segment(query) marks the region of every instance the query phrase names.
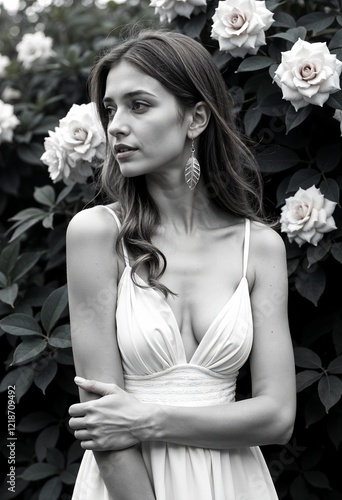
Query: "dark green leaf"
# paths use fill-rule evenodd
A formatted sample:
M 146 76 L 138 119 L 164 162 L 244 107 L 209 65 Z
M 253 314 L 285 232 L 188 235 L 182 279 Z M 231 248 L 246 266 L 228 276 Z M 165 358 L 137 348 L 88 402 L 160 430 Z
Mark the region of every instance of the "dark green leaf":
M 290 105 L 288 102 L 284 101 L 281 94 L 275 86 L 273 86 L 274 92 L 268 95 L 258 104 L 258 108 L 260 112 L 261 112 L 267 116 L 276 117 L 280 117 L 285 116 Z
M 9 219 L 11 221 L 17 221 L 21 223 L 22 222 L 37 218 L 38 217 L 47 215 L 45 211 L 39 208 L 28 208 L 23 210 L 19 212 L 14 216 Z
M 57 197 L 56 204 L 57 205 L 63 201 L 68 195 L 72 190 L 74 187 L 74 185 L 69 185 L 62 189 L 62 190 Z
M 38 463 L 30 465 L 30 466 L 19 476 L 28 481 L 36 481 L 58 474 L 59 472 L 58 468 L 54 465 L 45 463 Z
M 54 215 L 53 213 L 49 213 L 43 220 L 42 223 L 43 227 L 47 228 L 48 229 L 53 229 L 53 223 Z
M 316 306 L 319 299 L 322 295 L 324 291 L 326 282 L 326 278 L 324 270 L 319 267 L 317 269 L 310 271 L 312 272 L 301 273 L 301 275 L 296 277 L 295 281 L 295 285 L 298 292 L 305 298 L 312 302 Z
M 68 470 L 62 472 L 61 477 L 61 481 L 66 484 L 71 485 L 75 483 L 79 466 L 76 464 L 71 464 L 68 468 Z
M 38 261 L 41 256 L 42 256 L 43 252 L 28 252 L 19 256 L 12 273 L 12 280 L 17 281 L 25 275 L 31 270 Z
M 309 267 L 315 263 L 322 260 L 330 250 L 331 248 L 331 242 L 323 239 L 319 242 L 317 246 L 309 246 L 307 250 L 308 267 Z
M 60 496 L 62 489 L 62 483 L 60 477 L 52 477 L 45 483 L 40 491 L 38 500 L 57 500 L 61 498 Z
M 342 29 L 336 31 L 334 35 L 330 41 L 328 45 L 328 47 L 330 51 L 334 49 L 342 47 Z
M 19 344 L 14 352 L 12 365 L 18 364 L 25 363 L 34 359 L 41 353 L 46 349 L 47 343 L 45 340 L 37 339 L 28 339 Z
M 57 362 L 63 365 L 67 365 L 72 366 L 74 365 L 74 361 L 72 353 L 72 351 L 69 347 L 69 349 L 63 350 L 64 351 L 58 350 L 58 351 L 55 358 Z
M 287 134 L 291 130 L 298 126 L 310 115 L 312 108 L 313 107 L 309 105 L 302 108 L 298 111 L 296 111 L 294 107 L 290 106 L 287 111 L 285 118 L 286 128 Z
M 15 385 L 16 389 L 16 397 L 18 402 L 19 402 L 22 396 L 28 391 L 32 384 L 33 380 L 33 371 L 31 367 L 29 366 L 24 366 L 19 368 L 18 373 L 18 377 L 17 377 Z
M 6 374 L 1 381 L 0 386 L 0 392 L 3 392 L 8 389 L 8 386 L 14 386 L 17 378 L 18 378 L 20 368 L 15 368 L 17 369 L 12 370 L 7 373 Z
M 280 38 L 288 41 L 293 43 L 293 44 L 299 40 L 297 39 L 301 39 L 305 40 L 307 32 L 306 28 L 302 26 L 298 27 L 292 27 L 285 32 L 281 32 L 271 36 L 273 37 L 271 38 Z
M 295 361 L 295 365 L 303 368 L 322 369 L 322 363 L 320 358 L 315 352 L 308 348 L 304 347 L 295 347 L 294 350 Z
M 68 451 L 67 456 L 68 470 L 71 463 L 72 464 L 79 468 L 79 464 L 73 464 L 73 463 L 82 458 L 84 452 L 83 451 L 78 440 L 75 440 L 71 445 Z
M 303 472 L 304 476 L 308 483 L 316 488 L 330 489 L 330 486 L 328 478 L 323 472 L 316 470 L 311 470 L 309 471 L 305 471 Z
M 276 27 L 292 28 L 296 27 L 296 22 L 293 16 L 285 12 L 276 12 L 274 15 L 274 22 L 273 26 Z
M 326 102 L 326 104 L 334 109 L 342 109 L 342 90 L 339 91 L 330 95 L 329 99 Z
M 8 283 L 8 281 L 6 275 L 2 272 L 0 270 L 0 287 L 6 287 Z
M 45 428 L 49 425 L 56 422 L 56 417 L 47 412 L 37 411 L 30 414 L 22 418 L 17 427 L 20 432 L 26 432 L 28 433 L 37 431 Z
M 332 361 L 331 361 L 327 368 L 327 370 L 329 373 L 336 374 L 342 374 L 342 356 L 339 356 Z
M 44 148 L 42 144 L 38 143 L 31 142 L 29 146 L 19 145 L 17 149 L 17 153 L 20 159 L 24 162 L 33 165 L 37 165 L 41 166 L 42 163 L 40 159 L 44 152 Z
M 321 183 L 319 186 L 320 189 L 322 194 L 328 199 L 337 203 L 339 202 L 340 189 L 338 184 L 334 179 L 330 178 L 325 178 Z
M 27 314 L 19 313 L 15 313 L 4 318 L 0 321 L 0 325 L 3 330 L 13 335 L 20 336 L 42 335 L 42 331 L 39 325 L 35 319 L 31 316 Z
M 229 62 L 232 58 L 232 56 L 227 52 L 222 51 L 220 50 L 216 50 L 213 54 L 213 58 L 220 71 L 224 71 Z
M 340 417 L 339 415 L 334 415 L 333 413 L 329 415 L 329 420 L 328 418 L 327 426 L 328 434 L 331 440 L 334 445 L 336 450 L 338 450 L 340 445 L 342 441 L 342 429 Z
M 236 73 L 242 72 L 253 71 L 257 71 L 268 67 L 272 65 L 274 62 L 272 58 L 264 56 L 250 56 L 243 60 L 236 71 Z
M 48 340 L 48 342 L 51 346 L 59 348 L 66 348 L 71 347 L 70 325 L 60 325 L 62 326 L 56 328 L 52 333 Z
M 290 485 L 291 499 L 309 499 L 310 497 L 310 493 L 308 489 L 307 485 L 302 475 L 298 475 L 291 483 Z
M 67 307 L 68 301 L 67 288 L 65 284 L 63 286 L 53 291 L 44 303 L 42 308 L 41 315 L 41 320 L 44 327 L 47 332 L 50 332 L 57 322 Z
M 14 267 L 18 257 L 19 256 L 20 246 L 19 242 L 15 242 L 5 246 L 0 255 L 0 271 L 4 273 L 7 277 L 10 274 Z
M 296 380 L 297 392 L 300 392 L 314 383 L 319 380 L 322 376 L 322 374 L 312 370 L 304 370 L 296 375 Z
M 303 16 L 297 20 L 297 25 L 305 26 L 308 31 L 313 31 L 313 33 L 317 33 L 324 30 L 330 26 L 334 22 L 335 18 L 335 13 L 313 12 Z
M 14 241 L 15 240 L 24 233 L 31 227 L 44 219 L 46 215 L 46 213 L 44 213 L 44 215 L 37 216 L 36 218 L 33 218 L 23 223 L 17 227 L 12 236 L 10 240 L 10 242 Z
M 207 21 L 207 17 L 206 13 L 202 12 L 197 15 L 193 16 L 189 19 L 185 17 L 183 17 L 182 22 L 183 20 L 182 27 L 182 31 L 187 35 L 194 39 L 199 38 L 202 31 Z
M 39 370 L 35 369 L 34 376 L 34 381 L 38 388 L 42 390 L 43 394 L 45 394 L 46 389 L 51 382 L 54 378 L 57 372 L 57 366 L 58 368 L 56 361 L 52 360 L 50 360 L 46 366 Z
M 306 189 L 314 185 L 318 184 L 321 178 L 321 174 L 317 170 L 304 168 L 296 171 L 291 178 L 286 192 L 296 192 L 299 188 Z
M 331 252 L 333 256 L 336 260 L 342 264 L 342 243 L 334 243 L 331 248 Z
M 62 452 L 56 448 L 49 448 L 47 451 L 47 462 L 54 465 L 60 469 L 64 469 L 65 464 L 65 460 L 64 456 Z
M 283 171 L 288 169 L 298 164 L 300 160 L 296 152 L 284 147 L 273 144 L 273 145 L 266 147 L 262 152 L 257 155 L 257 159 L 261 170 L 264 173 L 275 173 Z
M 60 433 L 60 429 L 58 425 L 54 425 L 43 429 L 39 435 L 36 441 L 35 446 L 35 450 L 38 458 L 41 462 L 46 458 L 47 452 L 49 448 L 54 448 L 58 440 Z
M 342 334 L 341 336 L 342 328 L 342 319 L 336 310 L 336 315 L 334 319 L 332 333 L 334 347 L 337 354 L 342 354 Z M 342 250 L 341 248 L 341 252 L 342 254 Z
M 34 128 L 33 133 L 36 135 L 40 134 L 44 134 L 46 136 L 48 135 L 48 131 L 50 130 L 54 131 L 55 127 L 57 127 L 59 122 L 58 118 L 55 116 L 46 116 L 40 123 L 39 125 Z M 58 95 L 57 98 L 61 98 Z M 45 104 L 48 104 L 47 100 Z
M 36 187 L 33 194 L 34 199 L 38 202 L 42 204 L 50 207 L 54 205 L 56 197 L 56 195 L 53 187 L 49 185 L 45 185 L 47 186 L 40 187 Z
M 320 379 L 318 386 L 318 392 L 320 399 L 324 406 L 327 414 L 331 408 L 339 401 L 342 395 L 342 381 L 337 377 L 333 375 L 325 375 Z
M 321 172 L 329 172 L 334 169 L 340 164 L 341 156 L 341 147 L 339 143 L 334 143 L 332 144 L 326 144 L 321 147 L 318 152 L 316 158 L 316 163 Z
M 4 302 L 5 304 L 9 304 L 12 308 L 14 307 L 14 303 L 17 297 L 18 293 L 18 286 L 17 284 L 13 284 L 1 290 L 0 291 L 0 301 Z
M 244 116 L 244 126 L 246 135 L 251 136 L 259 122 L 262 116 L 262 114 L 253 104 L 246 112 Z
M 326 415 L 324 408 L 320 401 L 316 392 L 310 396 L 308 401 L 305 407 L 304 413 L 305 421 L 306 429 L 311 425 L 316 423 L 323 419 Z

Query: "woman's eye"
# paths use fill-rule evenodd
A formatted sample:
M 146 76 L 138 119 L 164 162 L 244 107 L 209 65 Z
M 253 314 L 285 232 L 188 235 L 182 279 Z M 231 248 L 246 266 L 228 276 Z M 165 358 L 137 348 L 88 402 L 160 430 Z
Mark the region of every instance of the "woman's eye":
M 116 110 L 116 109 L 111 107 L 107 107 L 106 109 L 105 107 L 105 111 L 108 118 L 110 119 L 114 117 Z
M 132 105 L 132 110 L 137 112 L 141 111 L 140 112 L 144 111 L 148 108 L 148 104 L 144 102 L 139 101 L 135 101 Z

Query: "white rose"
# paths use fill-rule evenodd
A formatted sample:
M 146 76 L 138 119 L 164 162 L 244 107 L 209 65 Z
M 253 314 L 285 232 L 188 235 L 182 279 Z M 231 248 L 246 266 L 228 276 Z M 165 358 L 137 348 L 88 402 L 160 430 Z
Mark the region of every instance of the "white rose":
M 98 160 L 103 161 L 105 154 L 105 139 L 100 122 L 97 116 L 94 103 L 78 105 L 74 104 L 64 118 L 60 120 L 59 125 L 66 149 L 68 149 L 71 159 L 76 161 L 80 160 L 86 162 L 90 162 Z
M 14 109 L 12 105 L 8 104 L 1 100 L 0 101 L 0 144 L 3 142 L 12 142 L 13 139 L 14 129 L 20 122 L 18 118 L 14 114 Z
M 53 41 L 51 37 L 47 37 L 43 32 L 39 31 L 33 34 L 25 34 L 20 42 L 17 44 L 16 49 L 18 53 L 18 61 L 22 62 L 25 69 L 30 69 L 35 64 L 42 64 L 46 62 L 49 58 L 55 55 L 55 53 L 52 49 Z
M 319 188 L 313 186 L 308 189 L 304 190 L 300 188 L 295 195 L 286 199 L 286 203 L 281 210 L 282 212 L 280 220 L 281 224 L 281 231 L 286 233 L 290 242 L 295 241 L 300 247 L 305 243 L 309 243 L 316 246 L 326 233 L 336 229 L 335 221 L 332 216 L 336 203 L 324 197 Z
M 48 166 L 49 175 L 53 182 L 57 182 L 61 180 L 68 184 L 71 171 L 75 167 L 75 163 L 69 156 L 61 133 L 59 127 L 55 127 L 55 131 L 49 131 L 49 137 L 45 137 L 44 144 L 45 151 L 41 157 L 41 161 Z
M 228 0 L 224 1 L 220 1 L 213 17 L 213 23 L 211 37 L 219 41 L 219 46 L 221 51 L 226 51 L 234 57 L 243 57 L 247 54 L 256 54 L 260 46 L 265 45 L 265 31 L 273 24 L 273 13 L 268 10 L 265 5 L 265 1 L 251 0 Z
M 311 43 L 298 39 L 291 50 L 282 53 L 282 60 L 275 73 L 274 80 L 279 86 L 283 94 L 283 99 L 290 101 L 296 110 L 311 104 L 321 106 L 325 103 L 331 94 L 337 92 L 340 88 L 339 76 L 342 70 L 342 63 L 337 59 L 335 54 L 331 54 L 325 42 L 319 42 Z
M 49 131 L 49 137 L 45 138 L 44 145 L 45 151 L 41 157 L 41 161 L 48 166 L 49 175 L 53 182 L 57 182 L 63 180 L 65 184 L 78 183 L 85 183 L 88 177 L 92 175 L 92 167 L 98 167 L 105 157 L 105 137 L 99 120 L 95 112 L 95 106 L 93 102 L 88 104 L 73 105 L 65 117 L 59 121 L 59 127 L 55 127 L 55 131 Z
M 10 60 L 8 56 L 0 54 L 0 78 L 4 78 L 6 75 L 6 69 L 9 65 L 10 64 Z
M 159 15 L 160 22 L 164 22 L 166 19 L 169 23 L 178 16 L 181 16 L 189 18 L 192 14 L 196 15 L 200 12 L 206 10 L 206 0 L 151 0 L 150 6 L 155 8 L 155 15 Z
M 336 109 L 334 114 L 333 117 L 334 119 L 338 120 L 340 124 L 340 128 L 341 134 L 342 136 L 342 110 L 338 109 Z
M 4 101 L 7 102 L 15 101 L 20 99 L 22 95 L 22 93 L 18 90 L 8 86 L 6 86 L 3 91 L 1 96 Z

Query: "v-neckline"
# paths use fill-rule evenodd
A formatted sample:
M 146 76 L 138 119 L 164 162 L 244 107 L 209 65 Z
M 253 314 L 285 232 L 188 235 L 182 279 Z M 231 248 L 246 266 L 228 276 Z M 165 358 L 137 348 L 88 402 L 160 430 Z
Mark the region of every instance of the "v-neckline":
M 144 291 L 148 290 L 155 294 L 158 298 L 160 300 L 165 304 L 169 311 L 175 326 L 175 330 L 179 340 L 182 347 L 183 355 L 185 360 L 187 364 L 191 364 L 201 346 L 211 330 L 218 319 L 224 312 L 234 297 L 244 281 L 248 281 L 247 280 L 246 276 L 242 276 L 236 288 L 233 293 L 218 313 L 211 322 L 197 346 L 189 361 L 186 360 L 186 353 L 184 344 L 180 328 L 174 312 L 170 305 L 163 296 L 159 293 L 152 287 L 148 286 L 145 280 L 135 273 L 135 277 L 140 281 L 143 286 L 149 288 L 139 288 Z M 119 284 L 124 276 L 126 270 L 131 271 L 128 273 L 128 278 L 131 282 L 131 286 L 136 286 L 131 279 L 130 275 L 132 271 L 132 266 L 126 265 L 123 273 L 120 279 Z

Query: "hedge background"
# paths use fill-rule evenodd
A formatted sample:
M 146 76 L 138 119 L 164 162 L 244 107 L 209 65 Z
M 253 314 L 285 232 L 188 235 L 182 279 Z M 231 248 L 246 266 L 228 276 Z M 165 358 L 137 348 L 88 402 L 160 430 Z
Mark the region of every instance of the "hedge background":
M 71 217 L 85 206 L 105 201 L 98 196 L 96 182 L 66 186 L 61 181 L 53 184 L 40 158 L 44 151 L 44 139 L 66 114 L 72 105 L 89 103 L 86 87 L 87 75 L 98 53 L 113 43 L 124 25 L 138 23 L 142 26 L 159 26 L 159 20 L 146 0 L 119 4 L 111 1 L 101 7 L 92 1 L 65 1 L 39 9 L 34 1 L 25 0 L 15 16 L 0 8 L 0 54 L 9 56 L 11 62 L 0 82 L 0 99 L 11 103 L 20 123 L 14 130 L 13 140 L 0 142 L 0 347 L 2 355 L 1 410 L 4 431 L 1 438 L 1 469 L 4 479 L 0 492 L 1 499 L 69 500 L 82 453 L 68 426 L 68 407 L 77 400 L 68 319 L 65 266 L 65 230 Z M 296 113 L 290 103 L 282 99 L 281 89 L 271 81 L 283 51 L 289 50 L 299 37 L 311 42 L 326 42 L 330 51 L 342 60 L 342 10 L 339 0 L 285 1 L 265 1 L 276 21 L 266 33 L 267 45 L 260 48 L 257 56 L 233 58 L 218 49 L 218 44 L 210 39 L 211 19 L 218 1 L 207 1 L 207 11 L 187 19 L 179 16 L 169 25 L 201 41 L 213 55 L 221 69 L 235 105 L 236 114 L 243 130 L 254 142 L 265 181 L 265 202 L 269 213 L 278 216 L 286 198 L 294 194 L 300 186 L 305 189 L 315 184 L 327 198 L 338 203 L 334 213 L 337 230 L 327 233 L 317 246 L 290 244 L 283 234 L 287 246 L 290 291 L 289 312 L 298 374 L 298 409 L 294 434 L 287 446 L 264 446 L 263 450 L 281 500 L 342 500 L 341 467 L 342 413 L 342 310 L 341 306 L 342 260 L 342 212 L 339 203 L 342 184 L 340 123 L 332 117 L 336 109 L 342 109 L 342 91 L 333 94 L 323 107 L 309 106 Z M 17 59 L 16 46 L 25 34 L 41 30 L 51 37 L 56 55 L 42 67 L 35 66 L 27 71 Z M 13 423 L 6 409 L 15 407 L 16 493 L 8 491 L 10 449 L 8 445 L 8 421 Z M 241 372 L 241 396 L 248 395 L 247 369 Z M 16 400 L 7 387 L 15 385 Z M 8 88 L 18 91 L 17 95 L 8 93 Z

